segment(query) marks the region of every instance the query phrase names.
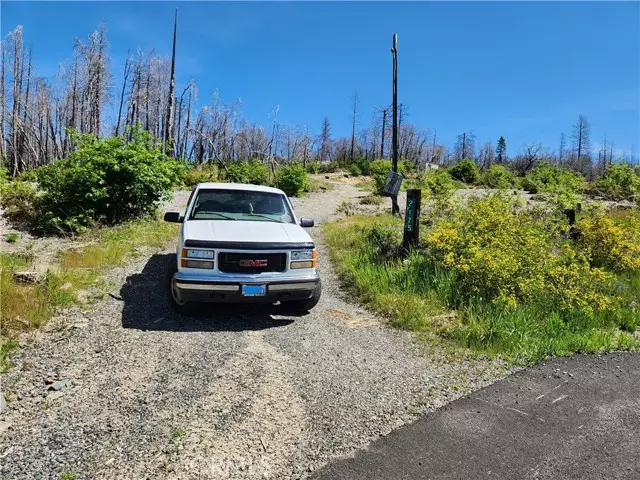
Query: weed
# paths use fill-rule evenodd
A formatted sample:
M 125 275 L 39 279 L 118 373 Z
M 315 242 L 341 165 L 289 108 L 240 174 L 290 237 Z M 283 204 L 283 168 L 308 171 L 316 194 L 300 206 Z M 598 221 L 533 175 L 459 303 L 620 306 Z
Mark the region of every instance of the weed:
M 357 207 L 352 201 L 348 200 L 343 200 L 336 209 L 336 213 L 341 214 L 347 216 L 351 216 L 357 214 Z
M 17 233 L 13 232 L 4 235 L 5 241 L 8 243 L 14 243 L 18 241 L 20 237 L 21 236 Z
M 355 184 L 355 187 L 362 191 L 369 192 L 373 192 L 375 187 L 373 179 L 369 178 L 364 178 Z
M 367 205 L 381 205 L 384 201 L 383 197 L 376 195 L 372 194 L 361 198 L 360 200 L 360 204 Z
M 76 473 L 74 473 L 68 470 L 66 470 L 61 473 L 60 480 L 75 480 L 78 478 L 78 474 Z
M 309 179 L 309 187 L 308 192 L 330 191 L 334 188 L 334 184 L 327 181 L 314 178 Z
M 5 337 L 0 334 L 0 373 L 6 372 L 9 368 L 11 364 L 9 358 L 10 353 L 15 349 L 18 345 L 17 341 Z

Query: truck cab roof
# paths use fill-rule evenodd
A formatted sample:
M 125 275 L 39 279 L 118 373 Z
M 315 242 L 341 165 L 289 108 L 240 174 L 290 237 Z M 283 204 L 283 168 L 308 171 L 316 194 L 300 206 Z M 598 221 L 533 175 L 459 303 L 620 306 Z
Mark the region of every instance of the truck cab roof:
M 286 195 L 282 190 L 272 187 L 250 184 L 228 183 L 221 183 L 207 182 L 205 183 L 201 183 L 196 186 L 197 189 L 213 189 L 230 190 L 251 191 L 255 191 L 275 193 Z

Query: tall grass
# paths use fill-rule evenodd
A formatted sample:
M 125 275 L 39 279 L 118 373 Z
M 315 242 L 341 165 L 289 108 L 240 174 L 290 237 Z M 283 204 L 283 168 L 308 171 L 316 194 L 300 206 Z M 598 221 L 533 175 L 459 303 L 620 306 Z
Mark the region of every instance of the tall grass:
M 566 355 L 576 352 L 596 352 L 615 349 L 632 349 L 639 345 L 634 333 L 640 324 L 640 310 L 634 307 L 633 298 L 640 298 L 640 273 L 619 277 L 619 289 L 624 290 L 626 297 L 613 308 L 597 311 L 551 308 L 548 299 L 543 297 L 531 299 L 514 307 L 494 302 L 478 293 L 470 294 L 465 288 L 466 284 L 460 273 L 439 265 L 423 252 L 414 251 L 407 259 L 394 254 L 380 255 L 380 236 L 370 235 L 371 227 L 395 230 L 395 244 L 400 240 L 401 220 L 388 216 L 352 216 L 335 223 L 325 224 L 324 232 L 335 267 L 349 293 L 372 309 L 388 317 L 393 326 L 422 333 L 458 348 L 470 349 L 480 354 L 503 358 L 519 364 L 535 363 L 551 355 Z

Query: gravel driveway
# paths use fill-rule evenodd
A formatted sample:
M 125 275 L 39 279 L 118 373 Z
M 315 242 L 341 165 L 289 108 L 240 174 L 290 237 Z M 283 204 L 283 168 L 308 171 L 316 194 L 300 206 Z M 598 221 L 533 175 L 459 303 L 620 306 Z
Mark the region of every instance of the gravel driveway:
M 127 265 L 108 274 L 111 294 L 87 311 L 75 307 L 52 320 L 44 330 L 22 340 L 11 371 L 2 376 L 2 388 L 8 398 L 8 408 L 0 417 L 0 477 L 5 478 L 59 478 L 64 473 L 77 474 L 77 478 L 270 478 L 274 479 L 303 478 L 332 459 L 348 454 L 420 415 L 509 373 L 500 363 L 481 360 L 451 360 L 441 348 L 416 339 L 414 335 L 388 328 L 384 322 L 344 298 L 331 267 L 319 227 L 309 230 L 318 246 L 324 290 L 321 302 L 309 315 L 298 317 L 283 316 L 277 308 L 209 307 L 209 311 L 191 319 L 171 312 L 163 290 L 174 244 L 163 251 L 144 251 Z M 333 190 L 294 200 L 297 215 L 314 217 L 317 225 L 333 218 L 340 201 L 365 195 L 351 185 L 337 182 Z M 182 192 L 174 201 L 183 205 L 187 196 Z M 71 381 L 48 385 L 54 380 Z

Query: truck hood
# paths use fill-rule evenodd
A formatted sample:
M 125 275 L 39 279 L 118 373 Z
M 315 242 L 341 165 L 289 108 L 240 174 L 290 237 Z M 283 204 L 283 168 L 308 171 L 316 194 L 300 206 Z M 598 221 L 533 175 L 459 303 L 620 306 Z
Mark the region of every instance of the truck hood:
M 264 221 L 198 220 L 188 220 L 183 225 L 183 237 L 185 241 L 204 242 L 210 242 L 218 244 L 232 243 L 281 244 L 309 244 L 314 242 L 303 228 L 296 224 Z

